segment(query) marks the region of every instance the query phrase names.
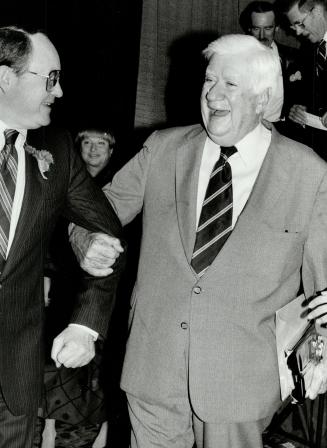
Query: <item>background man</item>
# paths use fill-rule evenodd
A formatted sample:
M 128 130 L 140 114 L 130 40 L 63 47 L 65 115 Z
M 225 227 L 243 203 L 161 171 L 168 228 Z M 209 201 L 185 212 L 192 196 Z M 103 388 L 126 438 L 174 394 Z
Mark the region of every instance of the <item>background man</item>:
M 277 81 L 280 65 L 277 55 L 250 35 L 226 35 L 211 43 L 204 52 L 209 61 L 201 98 L 201 106 L 204 128 L 200 125 L 162 130 L 151 135 L 140 152 L 117 173 L 105 191 L 123 224 L 130 222 L 138 213 L 143 212 L 143 230 L 138 275 L 131 301 L 130 330 L 121 383 L 127 395 L 132 426 L 132 447 L 192 448 L 195 440 L 197 448 L 258 448 L 262 446 L 261 433 L 280 404 L 280 393 L 275 340 L 275 311 L 297 296 L 302 281 L 307 297 L 327 286 L 327 248 L 325 242 L 327 219 L 327 166 L 312 150 L 262 126 L 261 120 Z M 326 390 L 326 367 L 321 365 L 315 369 L 308 392 L 311 398 Z M 72 237 L 82 254 L 88 246 L 83 229 L 77 230 Z M 321 296 L 312 303 L 313 310 L 307 317 L 317 317 L 321 313 L 314 307 L 327 301 Z M 100 270 L 101 254 L 94 244 L 86 254 L 96 253 L 98 262 L 94 267 Z M 91 260 L 83 260 L 92 269 Z M 326 315 L 319 322 L 327 322 Z
M 310 43 L 309 45 L 304 45 L 299 68 L 301 79 L 298 84 L 296 103 L 291 106 L 289 117 L 293 122 L 298 124 L 296 130 L 296 134 L 305 142 L 314 148 L 320 156 L 327 160 L 326 144 L 327 116 L 327 74 L 326 51 L 327 29 L 327 2 L 324 0 L 282 0 L 277 3 L 276 7 L 282 12 L 286 14 L 290 24 L 290 28 L 294 30 L 297 36 L 302 37 Z M 305 114 L 306 111 L 310 112 L 321 118 L 321 122 L 326 127 L 326 131 L 307 126 L 307 118 Z M 300 128 L 305 127 L 304 131 Z
M 7 448 L 28 448 L 32 446 L 43 377 L 43 342 L 42 331 L 44 311 L 43 273 L 45 254 L 49 238 L 60 213 L 64 214 L 69 220 L 84 225 L 91 230 L 108 232 L 112 235 L 120 235 L 120 223 L 104 196 L 93 184 L 86 173 L 82 163 L 72 150 L 70 140 L 61 135 L 48 146 L 39 151 L 25 143 L 27 130 L 49 125 L 52 105 L 63 94 L 59 81 L 61 67 L 57 51 L 46 36 L 39 32 L 31 34 L 13 27 L 0 28 L 0 242 L 0 427 L 0 445 Z M 119 271 L 119 267 L 109 279 L 95 279 L 85 276 L 71 324 L 54 340 L 52 356 L 58 366 L 77 367 L 86 364 L 94 355 L 94 342 L 99 334 L 105 334 L 114 300 L 114 295 Z M 119 241 L 114 239 L 117 250 L 114 259 L 120 250 Z
M 274 101 L 270 99 L 270 113 L 266 112 L 266 117 L 269 121 L 276 122 L 281 118 L 283 118 L 288 107 L 289 73 L 289 69 L 294 61 L 296 54 L 296 49 L 288 47 L 275 41 L 275 34 L 279 27 L 279 18 L 276 12 L 273 4 L 267 1 L 253 1 L 244 9 L 240 16 L 240 23 L 245 33 L 252 35 L 258 39 L 262 43 L 273 50 L 279 56 L 282 72 L 282 78 L 277 93 L 277 97 Z M 281 126 L 277 129 L 282 130 Z

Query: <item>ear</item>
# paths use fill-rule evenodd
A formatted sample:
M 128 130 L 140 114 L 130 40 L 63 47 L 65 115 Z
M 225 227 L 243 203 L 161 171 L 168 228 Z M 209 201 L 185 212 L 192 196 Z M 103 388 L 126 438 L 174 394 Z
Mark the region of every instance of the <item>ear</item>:
M 1 65 L 0 68 L 0 89 L 2 93 L 6 93 L 10 87 L 14 79 L 15 74 L 11 68 L 5 65 Z
M 267 88 L 262 92 L 263 93 L 258 94 L 257 99 L 256 112 L 258 115 L 263 113 L 265 111 L 270 99 L 272 95 L 272 91 L 271 87 Z

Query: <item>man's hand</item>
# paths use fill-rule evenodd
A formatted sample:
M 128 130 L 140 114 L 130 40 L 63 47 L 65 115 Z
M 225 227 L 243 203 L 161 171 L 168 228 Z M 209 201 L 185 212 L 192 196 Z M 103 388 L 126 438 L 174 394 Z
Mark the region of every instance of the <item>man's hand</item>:
M 111 267 L 122 252 L 124 251 L 120 243 L 119 239 L 115 238 L 103 233 L 92 233 L 78 226 L 75 226 L 70 233 L 70 241 L 74 252 L 80 264 L 81 268 L 90 274 L 97 277 L 107 276 L 114 271 Z
M 322 325 L 327 323 L 327 291 L 322 291 L 319 295 L 311 300 L 310 301 L 308 305 L 308 309 L 309 313 L 308 312 L 307 319 L 310 320 L 315 320 L 317 324 L 321 326 Z
M 297 105 L 293 105 L 290 110 L 289 115 L 290 120 L 291 120 L 299 124 L 304 127 L 305 127 L 306 123 L 306 119 L 305 114 L 307 108 L 306 107 L 306 106 L 295 104 Z
M 58 335 L 54 340 L 51 353 L 51 357 L 55 362 L 57 369 L 62 365 L 68 368 L 74 368 L 83 366 L 89 363 L 95 355 L 94 340 L 91 334 L 83 328 L 73 326 L 69 326 Z

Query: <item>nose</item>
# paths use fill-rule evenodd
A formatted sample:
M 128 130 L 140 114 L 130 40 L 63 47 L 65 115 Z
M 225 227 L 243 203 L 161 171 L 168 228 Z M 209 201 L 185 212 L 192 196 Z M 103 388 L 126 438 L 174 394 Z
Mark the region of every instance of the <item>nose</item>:
M 51 92 L 55 97 L 60 98 L 63 96 L 63 91 L 61 87 L 59 80 L 53 88 Z
M 259 34 L 259 39 L 262 40 L 265 38 L 265 33 L 264 29 L 260 29 Z
M 219 82 L 214 83 L 209 89 L 206 94 L 206 97 L 208 101 L 213 101 L 215 100 L 224 98 L 224 90 L 222 86 Z

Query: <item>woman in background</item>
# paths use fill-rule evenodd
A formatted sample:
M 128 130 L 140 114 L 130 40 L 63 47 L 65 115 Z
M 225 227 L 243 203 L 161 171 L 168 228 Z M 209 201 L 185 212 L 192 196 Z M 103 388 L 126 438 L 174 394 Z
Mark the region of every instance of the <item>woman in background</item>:
M 82 440 L 94 433 L 93 448 L 102 448 L 106 446 L 107 428 L 104 394 L 100 379 L 100 375 L 102 364 L 103 343 L 98 340 L 95 358 L 87 366 L 77 369 L 56 368 L 49 357 L 45 372 L 45 396 L 43 414 L 45 418 L 45 426 L 43 431 L 41 448 L 54 448 L 56 444 L 56 431 L 55 426 L 56 420 L 71 425 L 70 432 Z M 45 293 L 47 308 L 47 322 L 46 331 L 49 337 L 49 341 L 64 328 L 69 320 L 78 283 L 79 268 L 69 244 L 67 228 L 69 223 L 63 221 L 57 226 L 54 236 L 50 245 L 49 258 L 45 274 Z M 80 153 L 88 171 L 96 183 L 101 187 L 111 181 L 114 173 L 110 161 L 116 141 L 114 136 L 109 130 L 98 128 L 87 128 L 78 133 L 75 142 L 76 148 Z M 67 437 L 67 446 L 73 447 L 75 442 Z M 86 427 L 94 429 L 85 431 Z M 50 353 L 50 346 L 46 352 Z

